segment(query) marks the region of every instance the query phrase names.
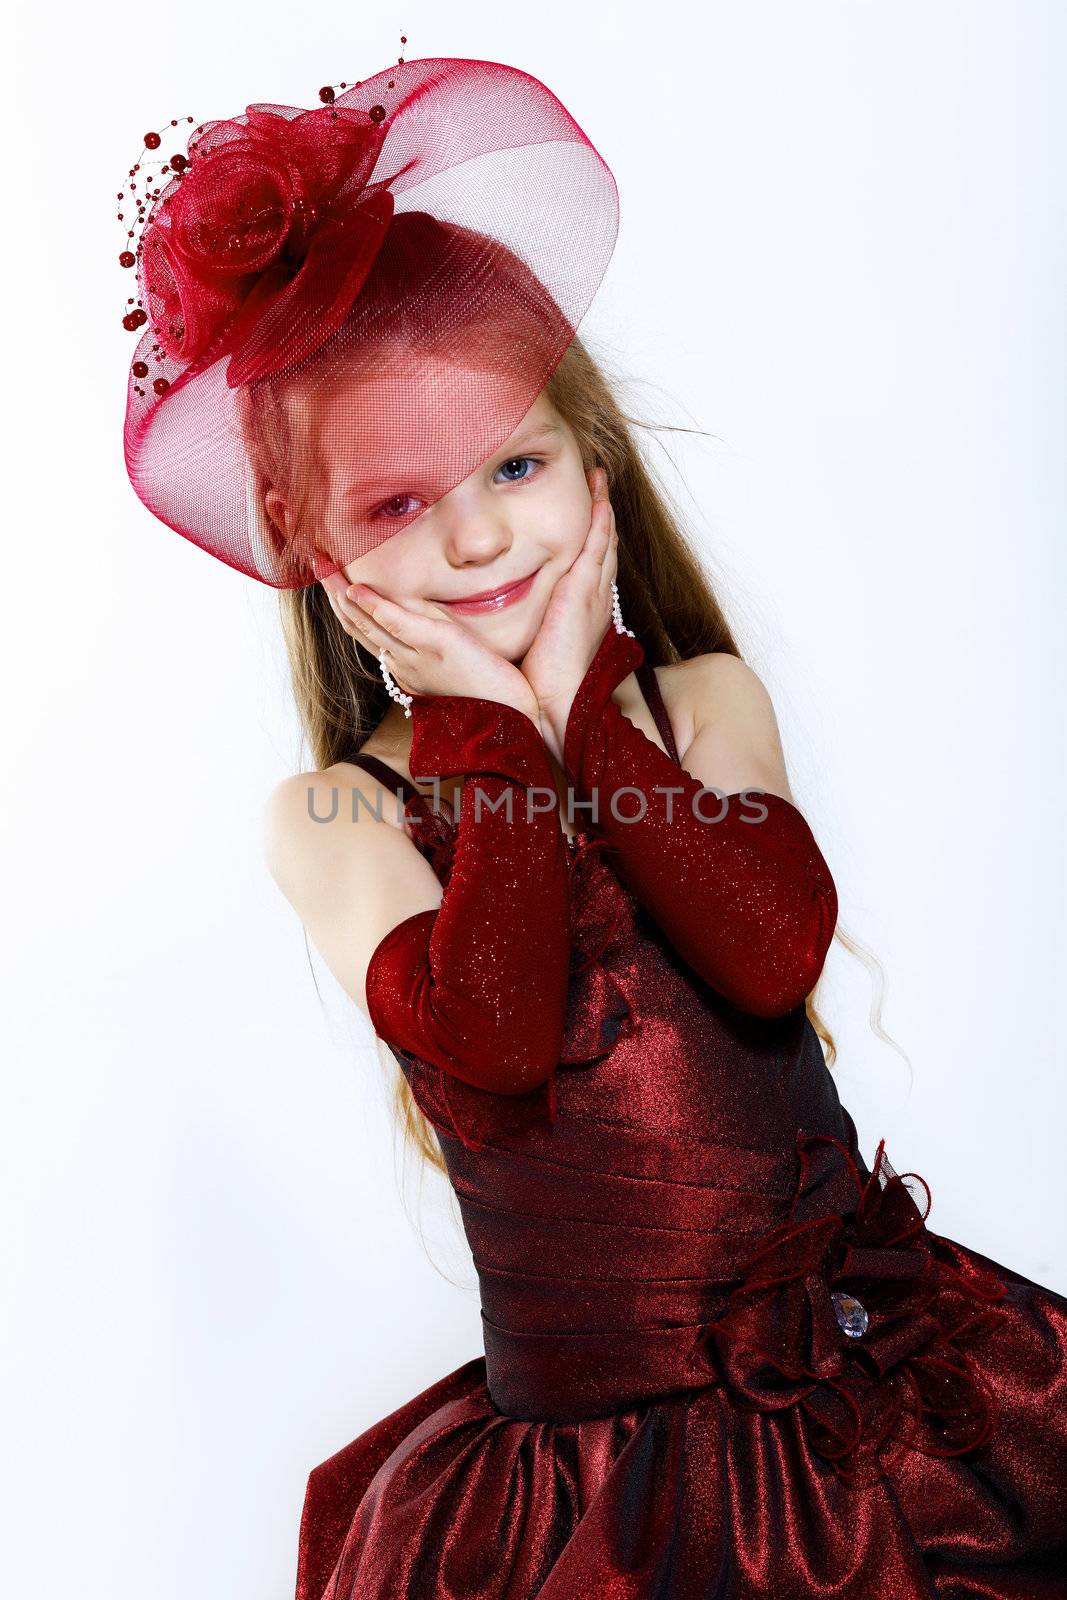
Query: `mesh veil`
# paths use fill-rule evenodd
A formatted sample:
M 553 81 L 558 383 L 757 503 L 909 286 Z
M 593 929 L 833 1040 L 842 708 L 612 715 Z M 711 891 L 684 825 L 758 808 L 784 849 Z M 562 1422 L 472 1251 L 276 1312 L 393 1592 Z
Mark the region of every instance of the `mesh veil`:
M 428 508 L 486 460 L 519 425 L 569 346 L 606 270 L 618 231 L 618 196 L 610 169 L 559 100 L 537 79 L 504 64 L 449 58 L 401 62 L 314 110 L 257 104 L 236 118 L 201 124 L 188 143 L 188 159 L 155 198 L 136 251 L 140 304 L 147 318 L 131 367 L 124 433 L 126 467 L 137 495 L 157 518 L 231 567 L 274 587 L 300 588 L 345 566 L 397 531 L 397 522 L 379 513 L 384 501 L 413 494 Z

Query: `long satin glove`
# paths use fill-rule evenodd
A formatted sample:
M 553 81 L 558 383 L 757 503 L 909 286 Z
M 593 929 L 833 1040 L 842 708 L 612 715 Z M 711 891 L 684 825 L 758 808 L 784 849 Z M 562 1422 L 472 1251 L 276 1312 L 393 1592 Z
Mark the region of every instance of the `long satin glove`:
M 570 923 L 566 845 L 559 818 L 557 791 L 540 729 L 518 709 L 478 697 L 414 695 L 412 705 L 414 731 L 409 764 L 417 779 L 466 775 L 450 874 L 439 907 L 409 916 L 390 931 L 373 951 L 366 978 L 368 1011 L 377 1034 L 392 1047 L 429 1062 L 469 1084 L 501 1094 L 520 1095 L 552 1078 L 562 1049 L 569 975 Z M 552 805 L 528 818 L 526 785 L 550 790 Z M 543 794 L 533 797 L 531 808 L 548 800 Z M 484 796 L 475 816 L 476 788 Z
M 583 805 L 575 820 L 611 844 L 607 856 L 622 881 L 650 913 L 686 963 L 715 990 L 744 1011 L 768 1018 L 787 1014 L 805 1000 L 820 975 L 837 921 L 837 894 L 830 872 L 805 819 L 785 798 L 750 788 L 728 797 L 727 814 L 715 822 L 725 803 L 673 760 L 622 714 L 609 695 L 645 658 L 640 642 L 610 625 L 571 705 L 564 736 L 563 765 L 577 802 L 597 799 L 597 815 Z M 640 821 L 619 821 L 612 815 L 611 796 L 626 785 L 638 789 L 648 805 Z M 640 796 L 622 794 L 615 803 L 624 819 L 640 816 Z

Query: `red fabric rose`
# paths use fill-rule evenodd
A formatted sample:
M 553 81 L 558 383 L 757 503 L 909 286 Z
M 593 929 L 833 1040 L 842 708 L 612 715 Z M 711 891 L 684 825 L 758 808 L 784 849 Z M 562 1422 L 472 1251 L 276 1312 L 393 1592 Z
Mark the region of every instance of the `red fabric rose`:
M 230 352 L 227 381 L 231 388 L 307 357 L 341 325 L 376 259 L 393 214 L 392 179 L 370 182 L 385 136 L 385 127 L 360 110 L 322 107 L 290 117 L 252 106 L 242 119 L 213 121 L 190 147 L 190 163 L 161 198 L 143 235 L 140 261 L 142 297 L 164 352 L 186 364 L 211 363 Z

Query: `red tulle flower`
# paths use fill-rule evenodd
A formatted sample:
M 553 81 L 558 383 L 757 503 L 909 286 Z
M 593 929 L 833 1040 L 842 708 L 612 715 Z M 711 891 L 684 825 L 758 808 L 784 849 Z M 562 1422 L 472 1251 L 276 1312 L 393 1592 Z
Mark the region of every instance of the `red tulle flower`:
M 811 1421 L 811 1443 L 843 1479 L 855 1481 L 865 1460 L 877 1476 L 881 1469 L 872 1452 L 889 1438 L 931 1455 L 958 1456 L 988 1441 L 996 1423 L 996 1400 L 966 1346 L 1000 1316 L 1007 1287 L 992 1273 L 962 1272 L 936 1254 L 936 1238 L 924 1227 L 930 1204 L 930 1189 L 917 1174 L 896 1175 L 879 1143 L 870 1177 L 865 1182 L 848 1149 L 831 1135 L 799 1134 L 801 1169 L 788 1220 L 764 1238 L 718 1318 L 703 1327 L 698 1339 L 719 1375 L 743 1405 L 764 1411 L 799 1404 Z M 812 1168 L 828 1162 L 840 1169 L 832 1147 L 843 1156 L 859 1197 L 849 1212 L 794 1220 L 802 1195 L 818 1193 L 820 1175 Z M 906 1182 L 910 1177 L 922 1185 L 926 1203 L 920 1212 Z
M 165 353 L 188 364 L 232 353 L 226 379 L 231 388 L 306 357 L 341 325 L 373 264 L 393 215 L 392 179 L 370 183 L 387 127 L 360 110 L 323 107 L 290 116 L 252 106 L 243 118 L 210 122 L 190 149 L 190 160 L 170 196 L 157 206 L 141 243 L 141 293 Z

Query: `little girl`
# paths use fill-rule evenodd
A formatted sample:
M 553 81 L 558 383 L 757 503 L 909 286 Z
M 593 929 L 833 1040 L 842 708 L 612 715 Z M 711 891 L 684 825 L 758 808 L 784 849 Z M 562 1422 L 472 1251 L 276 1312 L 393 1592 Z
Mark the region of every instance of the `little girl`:
M 371 141 L 356 194 L 338 182 L 337 129 L 317 113 L 209 125 L 210 186 L 181 185 L 149 276 L 168 373 L 149 414 L 128 424 L 130 472 L 152 509 L 219 557 L 280 588 L 295 689 L 317 768 L 282 783 L 268 806 L 270 867 L 326 962 L 397 1059 L 408 1115 L 455 1190 L 479 1279 L 484 1349 L 312 1471 L 300 1531 L 297 1600 L 532 1600 L 976 1596 L 1067 1594 L 1067 1301 L 925 1226 L 930 1192 L 895 1173 L 880 1142 L 869 1167 L 827 1067 L 812 999 L 838 919 L 833 876 L 790 792 L 772 704 L 733 640 L 711 586 L 648 473 L 608 382 L 575 332 L 578 276 L 592 295 L 612 228 L 611 195 L 582 132 L 536 80 L 486 62 L 416 62 L 325 100 Z M 499 151 L 560 163 L 548 187 L 476 177 L 456 129 L 484 132 L 501 106 Z M 539 252 L 505 243 L 502 214 L 546 192 Z M 438 208 L 392 209 L 402 173 L 428 180 Z M 240 497 L 219 491 L 218 461 L 240 463 Z M 457 193 L 476 197 L 477 228 L 455 220 Z M 215 473 L 189 484 L 193 444 Z M 234 161 L 241 175 L 229 211 L 219 198 Z

